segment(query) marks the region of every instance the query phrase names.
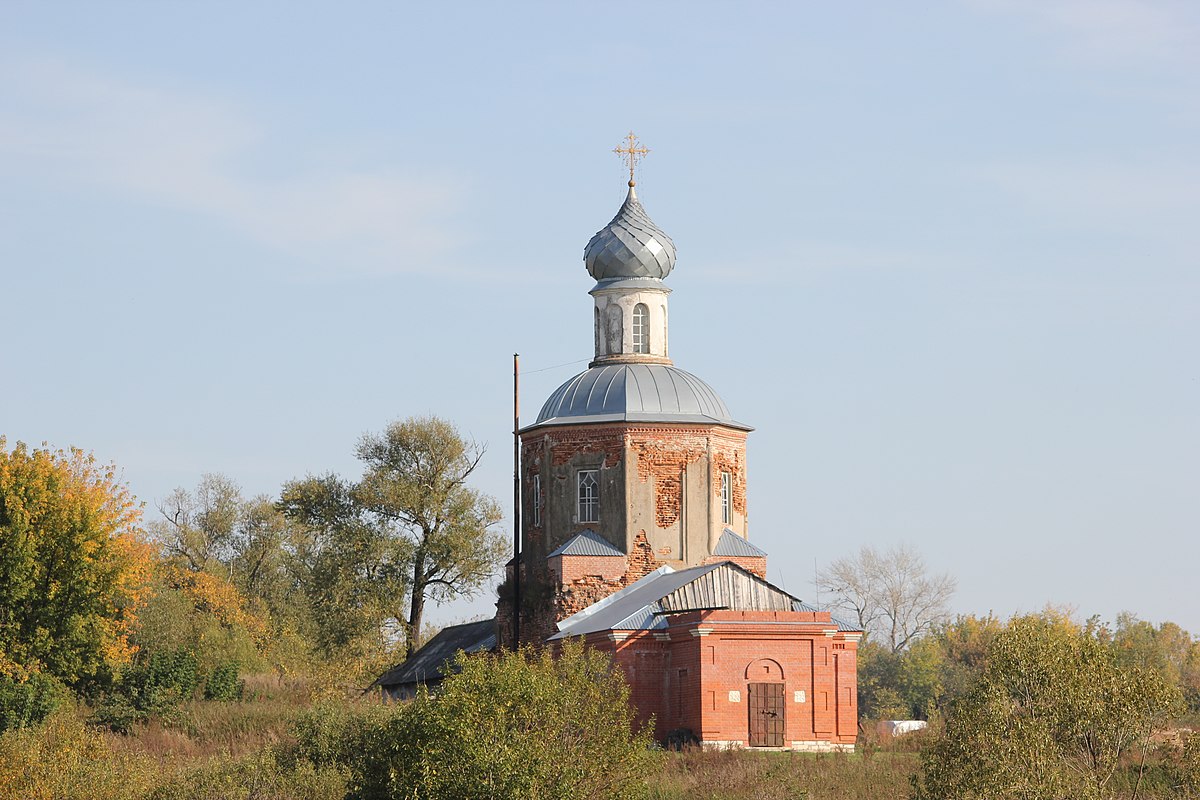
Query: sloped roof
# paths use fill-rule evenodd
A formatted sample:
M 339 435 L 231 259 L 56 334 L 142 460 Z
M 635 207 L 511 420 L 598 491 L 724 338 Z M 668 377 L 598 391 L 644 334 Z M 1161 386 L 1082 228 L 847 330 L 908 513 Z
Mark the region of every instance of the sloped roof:
M 609 556 L 624 557 L 626 554 L 589 528 L 581 532 L 570 538 L 547 556 L 547 558 L 564 555 L 597 556 Z
M 713 552 L 713 556 L 740 557 L 766 557 L 767 553 L 754 545 L 727 527 L 722 534 Z
M 734 563 L 722 562 L 675 571 L 666 565 L 650 573 L 624 589 L 559 622 L 559 631 L 551 640 L 610 630 L 651 630 L 665 628 L 669 624 L 665 615 L 688 610 L 726 608 L 736 610 L 796 610 L 801 601 Z
M 469 653 L 492 650 L 496 645 L 494 618 L 481 621 L 446 627 L 406 660 L 381 676 L 371 685 L 385 687 L 439 680 L 445 676 L 455 654 L 460 650 Z

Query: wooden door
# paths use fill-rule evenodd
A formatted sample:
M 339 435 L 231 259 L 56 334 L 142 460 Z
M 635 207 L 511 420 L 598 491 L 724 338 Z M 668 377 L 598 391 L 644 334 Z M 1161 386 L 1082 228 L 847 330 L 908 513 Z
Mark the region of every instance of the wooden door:
M 749 741 L 750 747 L 784 747 L 785 718 L 784 684 L 780 683 L 751 683 L 748 687 Z

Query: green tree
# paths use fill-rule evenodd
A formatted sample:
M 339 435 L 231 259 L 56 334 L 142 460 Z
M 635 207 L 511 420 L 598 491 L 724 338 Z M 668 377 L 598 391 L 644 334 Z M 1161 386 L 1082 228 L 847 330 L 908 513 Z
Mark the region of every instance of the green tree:
M 354 497 L 354 486 L 333 474 L 290 482 L 282 490 L 279 507 L 292 523 L 292 570 L 304 595 L 304 601 L 314 627 L 314 642 L 325 657 L 370 658 L 388 650 L 389 639 L 403 617 L 407 592 L 408 541 L 389 535 Z
M 608 657 L 577 643 L 567 643 L 557 658 L 548 651 L 526 651 L 458 657 L 458 673 L 447 678 L 435 698 L 423 693 L 382 724 L 367 729 L 353 747 L 347 748 L 356 796 L 368 800 L 388 798 L 517 798 L 621 800 L 645 796 L 647 788 L 644 778 L 656 765 L 648 730 L 633 733 L 628 685 Z
M 406 654 L 411 654 L 419 641 L 426 600 L 443 600 L 478 593 L 502 561 L 505 550 L 504 540 L 492 528 L 502 518 L 497 501 L 466 485 L 484 453 L 484 448 L 463 438 L 450 422 L 434 417 L 418 417 L 391 424 L 382 434 L 365 434 L 355 450 L 365 469 L 359 483 L 347 483 L 332 475 L 286 484 L 280 504 L 286 515 L 309 526 L 317 540 L 348 546 L 366 558 L 359 572 L 361 583 L 347 585 L 328 575 L 330 591 L 386 585 L 386 596 L 397 597 L 394 587 L 403 581 L 407 591 L 407 618 L 404 625 Z
M 1112 780 L 1123 755 L 1133 752 L 1144 758 L 1152 736 L 1181 708 L 1178 690 L 1164 680 L 1159 672 L 1140 666 L 1122 667 L 1113 648 L 1090 626 L 1082 629 L 1061 616 L 1041 615 L 1014 619 L 992 642 L 981 679 L 967 695 L 952 704 L 944 735 L 922 753 L 922 771 L 914 780 L 915 798 L 1082 798 L 1113 797 Z
M 151 565 L 151 548 L 145 544 L 140 526 L 140 506 L 116 478 L 114 467 L 98 465 L 93 457 L 78 450 L 29 449 L 20 442 L 10 451 L 4 438 L 0 436 L 0 673 L 23 681 L 30 673 L 42 672 L 78 687 L 128 661 L 131 652 L 128 639 Z

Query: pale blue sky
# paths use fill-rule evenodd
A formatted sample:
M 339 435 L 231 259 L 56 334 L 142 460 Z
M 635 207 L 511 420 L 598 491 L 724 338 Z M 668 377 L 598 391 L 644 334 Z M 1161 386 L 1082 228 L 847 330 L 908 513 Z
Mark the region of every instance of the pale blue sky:
M 631 127 L 651 149 L 638 186 L 648 211 L 679 247 L 671 304 L 673 359 L 717 388 L 737 418 L 757 427 L 750 441 L 750 537 L 771 554 L 771 578 L 810 601 L 813 566 L 870 546 L 910 542 L 959 580 L 956 611 L 1005 615 L 1055 602 L 1109 618 L 1124 609 L 1200 631 L 1200 382 L 1200 6 L 1186 1 L 1048 0 L 906 3 L 36 3 L 0 3 L 0 431 L 13 440 L 80 446 L 120 465 L 132 489 L 149 504 L 210 471 L 227 473 L 254 494 L 310 472 L 356 473 L 352 447 L 359 434 L 413 414 L 440 413 L 489 446 L 479 485 L 509 502 L 511 353 L 519 351 L 528 370 L 589 358 L 592 318 L 581 248 L 620 206 L 625 180 L 612 149 Z M 526 376 L 525 418 L 579 365 Z M 486 611 L 479 602 L 438 610 L 443 622 Z

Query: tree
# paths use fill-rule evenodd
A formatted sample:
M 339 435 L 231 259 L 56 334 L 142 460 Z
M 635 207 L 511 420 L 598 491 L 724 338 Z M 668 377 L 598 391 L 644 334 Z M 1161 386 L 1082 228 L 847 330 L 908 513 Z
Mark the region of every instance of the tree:
M 1125 753 L 1139 752 L 1143 763 L 1153 734 L 1181 709 L 1180 693 L 1155 670 L 1141 666 L 1121 667 L 1115 650 L 1091 627 L 1082 628 L 1055 614 L 1015 618 L 992 642 L 981 679 L 966 696 L 952 704 L 944 734 L 922 753 L 922 772 L 914 780 L 916 798 L 1094 798 L 1112 797 L 1112 779 Z
M 410 548 L 408 541 L 390 534 L 355 498 L 355 486 L 333 474 L 290 482 L 283 487 L 279 507 L 294 526 L 290 538 L 292 570 L 304 595 L 304 601 L 315 627 L 315 644 L 326 657 L 345 656 L 361 659 L 386 654 L 393 629 L 404 616 Z
M 306 525 L 314 537 L 312 568 L 320 571 L 319 555 L 341 547 L 360 561 L 358 590 L 384 586 L 393 603 L 400 597 L 394 588 L 402 582 L 407 592 L 406 656 L 419 644 L 425 601 L 468 596 L 480 590 L 501 562 L 506 548 L 503 540 L 492 528 L 502 518 L 497 501 L 466 485 L 484 453 L 484 448 L 463 438 L 450 422 L 434 417 L 418 417 L 391 424 L 382 434 L 364 434 L 355 451 L 365 468 L 361 481 L 352 484 L 332 475 L 286 484 L 279 505 L 287 516 Z M 341 571 L 313 584 L 337 592 L 355 587 L 340 581 Z
M 837 559 L 817 577 L 821 590 L 833 594 L 833 607 L 853 616 L 862 630 L 885 639 L 893 652 L 899 652 L 916 638 L 928 632 L 949 616 L 948 603 L 956 588 L 956 582 L 948 573 L 930 575 L 921 556 L 910 545 L 900 545 L 883 552 L 864 546 L 856 557 Z
M 426 599 L 442 600 L 476 593 L 502 562 L 506 543 L 491 528 L 502 519 L 498 502 L 465 484 L 485 453 L 485 448 L 463 438 L 450 422 L 434 417 L 417 417 L 389 425 L 382 435 L 363 435 L 356 452 L 367 468 L 355 494 L 361 503 L 411 544 L 408 632 L 405 655 L 411 655 L 419 638 Z
M 204 474 L 194 493 L 179 487 L 157 506 L 162 518 L 150 523 L 150 531 L 168 556 L 182 561 L 190 570 L 227 569 L 231 564 L 235 555 L 237 528 L 244 502 L 240 488 L 230 479 L 221 474 Z
M 140 505 L 116 478 L 115 467 L 97 464 L 94 457 L 79 450 L 28 449 L 22 442 L 9 452 L 6 440 L 0 436 L 0 673 L 17 677 L 41 671 L 76 687 L 101 676 L 130 658 L 129 636 L 150 570 L 151 552 L 140 527 Z
M 414 798 L 576 799 L 619 800 L 647 795 L 645 776 L 653 770 L 656 758 L 648 729 L 633 733 L 628 685 L 607 656 L 575 642 L 565 644 L 557 658 L 548 650 L 503 651 L 497 654 L 459 655 L 455 673 L 444 681 L 435 699 L 422 692 L 414 702 L 401 706 L 393 717 L 361 734 L 361 742 L 347 749 L 356 796 L 368 800 L 397 797 Z

